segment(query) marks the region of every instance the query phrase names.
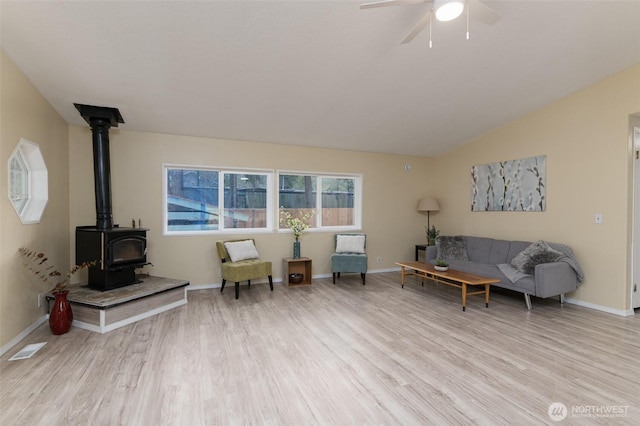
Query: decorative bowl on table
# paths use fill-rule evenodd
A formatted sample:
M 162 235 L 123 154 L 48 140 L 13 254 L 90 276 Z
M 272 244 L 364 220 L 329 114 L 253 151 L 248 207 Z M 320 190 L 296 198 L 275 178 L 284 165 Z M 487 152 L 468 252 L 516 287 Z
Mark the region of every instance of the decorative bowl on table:
M 434 265 L 434 269 L 437 271 L 444 272 L 448 270 L 450 268 L 447 266 L 442 266 Z
M 301 283 L 304 279 L 304 275 L 300 273 L 292 273 L 294 274 L 289 274 L 289 283 L 292 284 L 297 284 Z

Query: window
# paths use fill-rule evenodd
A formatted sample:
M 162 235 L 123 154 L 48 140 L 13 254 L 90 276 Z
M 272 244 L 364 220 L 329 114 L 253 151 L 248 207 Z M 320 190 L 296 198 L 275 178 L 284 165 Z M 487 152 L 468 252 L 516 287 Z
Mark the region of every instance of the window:
M 16 146 L 8 160 L 8 197 L 16 213 L 23 224 L 39 223 L 48 201 L 48 172 L 38 144 L 32 142 L 22 138 Z
M 23 157 L 19 150 L 10 160 L 10 180 L 9 178 L 10 184 L 9 196 L 17 213 L 21 214 L 29 197 L 28 178 L 28 170 Z
M 361 229 L 361 196 L 362 176 L 341 176 L 282 173 L 278 177 L 278 192 L 279 206 L 284 210 L 289 212 L 293 217 L 301 217 L 310 212 L 314 213 L 309 224 L 311 228 L 352 229 Z M 280 217 L 279 227 L 283 227 L 283 217 Z
M 273 194 L 272 185 L 273 172 L 255 171 L 244 171 L 174 166 L 164 165 L 164 234 L 223 232 L 268 231 L 272 229 L 272 197 L 267 194 Z

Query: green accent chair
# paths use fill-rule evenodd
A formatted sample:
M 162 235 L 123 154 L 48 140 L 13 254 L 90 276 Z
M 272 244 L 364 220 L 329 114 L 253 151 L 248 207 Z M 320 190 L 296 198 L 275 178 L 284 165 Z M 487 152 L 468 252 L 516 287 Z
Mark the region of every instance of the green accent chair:
M 242 281 L 247 281 L 250 288 L 251 280 L 267 276 L 268 278 L 271 291 L 273 291 L 272 268 L 272 263 L 255 258 L 232 261 L 224 243 L 239 242 L 249 240 L 255 244 L 254 239 L 244 239 L 242 240 L 236 240 L 216 241 L 216 247 L 221 263 L 221 269 L 222 281 L 221 292 L 223 292 L 227 280 L 235 283 L 235 298 L 239 299 L 239 283 Z
M 363 285 L 365 285 L 366 274 L 368 265 L 368 258 L 365 251 L 366 247 L 366 234 L 336 234 L 334 238 L 336 252 L 331 257 L 331 261 L 333 280 L 334 286 L 336 282 L 336 274 L 339 279 L 341 272 L 360 273 Z

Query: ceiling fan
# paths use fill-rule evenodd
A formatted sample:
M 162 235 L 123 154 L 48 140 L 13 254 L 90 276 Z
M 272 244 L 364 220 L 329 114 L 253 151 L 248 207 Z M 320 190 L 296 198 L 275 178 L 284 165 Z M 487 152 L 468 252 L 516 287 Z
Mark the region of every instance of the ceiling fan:
M 467 39 L 469 39 L 468 25 L 470 16 L 488 25 L 492 25 L 502 17 L 499 14 L 478 0 L 382 0 L 380 1 L 370 2 L 361 4 L 359 9 L 366 9 L 391 6 L 398 6 L 410 4 L 433 3 L 432 7 L 429 10 L 421 19 L 413 30 L 407 36 L 402 42 L 402 44 L 408 43 L 414 39 L 427 25 L 431 26 L 433 16 L 440 21 L 450 21 L 460 16 L 463 12 L 466 5 L 467 19 Z M 430 48 L 432 44 L 430 38 Z

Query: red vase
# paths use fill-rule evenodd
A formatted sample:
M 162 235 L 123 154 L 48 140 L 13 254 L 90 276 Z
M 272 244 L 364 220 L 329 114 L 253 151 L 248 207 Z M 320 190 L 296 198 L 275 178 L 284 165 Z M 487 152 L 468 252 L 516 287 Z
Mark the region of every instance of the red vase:
M 49 323 L 51 331 L 55 335 L 59 335 L 67 333 L 70 329 L 73 319 L 73 315 L 70 303 L 67 298 L 68 291 L 59 292 L 54 294 L 55 298 L 49 316 Z

